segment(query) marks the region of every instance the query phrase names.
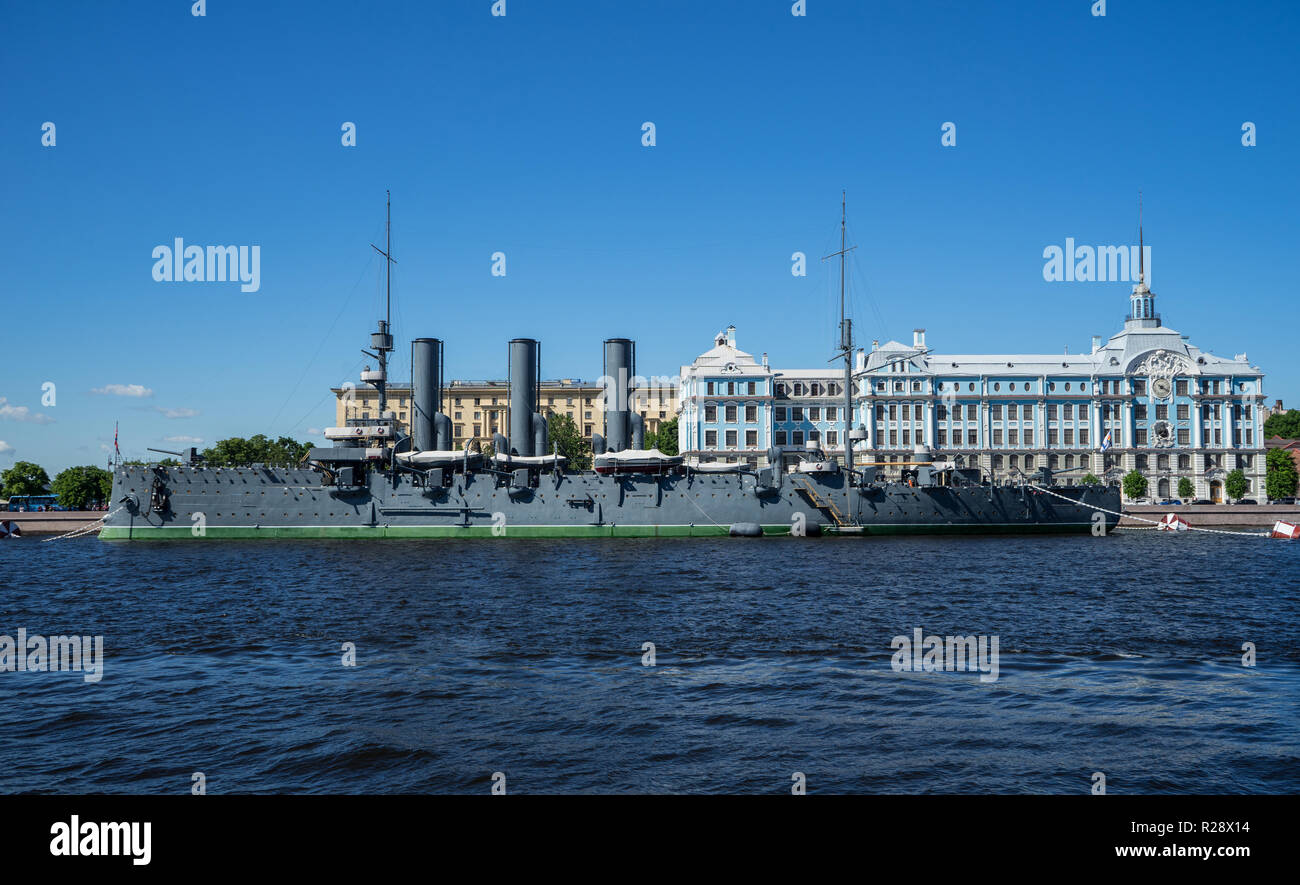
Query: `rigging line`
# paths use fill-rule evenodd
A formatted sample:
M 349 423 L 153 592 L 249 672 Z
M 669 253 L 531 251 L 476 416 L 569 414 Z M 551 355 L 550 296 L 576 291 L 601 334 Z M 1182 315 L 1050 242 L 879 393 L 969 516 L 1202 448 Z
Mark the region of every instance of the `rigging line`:
M 304 367 L 302 372 L 296 383 L 275 414 L 268 426 L 273 430 L 279 417 L 294 396 L 319 355 L 329 337 L 346 311 L 370 264 L 374 262 L 373 252 L 353 286 L 345 297 L 342 306 L 329 327 L 325 335 L 321 337 L 315 352 L 308 363 Z
M 870 293 L 865 281 L 865 273 L 858 258 L 854 256 L 852 260 L 852 277 L 860 282 L 862 292 L 865 294 L 867 305 L 871 308 L 871 313 L 877 324 L 878 334 L 870 337 L 890 340 L 894 338 L 886 323 L 877 301 Z M 855 298 L 855 305 L 860 305 L 860 301 Z
M 330 397 L 334 395 L 332 391 L 323 396 L 295 423 L 287 428 L 290 432 L 294 431 L 304 423 L 317 408 Z M 356 374 L 356 370 L 363 362 L 366 358 L 364 357 L 357 359 L 345 377 L 350 381 L 350 377 Z M 339 385 L 347 382 L 346 380 Z
M 1070 498 L 1034 483 L 1028 483 L 1030 487 L 1040 492 L 1098 511 L 1151 524 L 1157 526 L 1161 525 L 1162 521 L 1148 519 L 1134 514 L 1116 511 Z M 1231 535 L 1237 537 L 1270 537 L 1268 532 L 1240 532 L 1211 529 L 1188 525 L 1186 530 L 1197 531 L 1208 533 Z
M 710 516 L 688 493 L 686 497 L 706 518 L 716 526 L 720 528 L 724 527 Z

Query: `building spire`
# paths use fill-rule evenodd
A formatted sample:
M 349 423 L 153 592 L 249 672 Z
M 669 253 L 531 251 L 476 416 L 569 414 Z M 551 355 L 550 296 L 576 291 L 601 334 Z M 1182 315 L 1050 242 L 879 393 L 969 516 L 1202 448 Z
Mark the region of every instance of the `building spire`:
M 1142 193 L 1140 189 L 1139 194 L 1139 266 L 1140 270 L 1139 275 L 1139 282 L 1145 284 L 1143 228 L 1142 221 Z

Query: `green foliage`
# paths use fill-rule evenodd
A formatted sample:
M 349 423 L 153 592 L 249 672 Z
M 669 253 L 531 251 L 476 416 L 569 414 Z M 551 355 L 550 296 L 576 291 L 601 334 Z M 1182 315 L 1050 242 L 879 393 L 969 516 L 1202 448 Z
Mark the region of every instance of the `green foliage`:
M 661 422 L 657 435 L 656 442 L 657 448 L 666 455 L 675 455 L 679 454 L 678 435 L 678 418 L 674 418 Z
M 592 460 L 591 448 L 587 441 L 583 438 L 575 421 L 566 415 L 551 412 L 548 421 L 549 438 L 553 449 L 568 459 L 567 464 L 568 469 L 577 471 L 590 469 Z
M 1249 487 L 1246 477 L 1241 469 L 1235 469 L 1226 475 L 1224 486 L 1224 490 L 1229 497 L 1234 500 L 1238 500 L 1242 498 L 1247 494 Z
M 112 474 L 103 468 L 92 466 L 77 466 L 65 469 L 56 476 L 51 484 L 51 492 L 58 495 L 60 504 L 75 510 L 84 510 L 88 505 L 101 503 L 107 500 L 111 494 Z
M 1100 478 L 1090 472 L 1089 472 L 1079 481 L 1083 485 L 1097 485 L 1101 484 Z
M 1294 496 L 1297 489 L 1297 471 L 1295 463 L 1290 453 L 1283 449 L 1273 449 L 1268 452 L 1266 460 L 1266 493 L 1269 499 L 1276 499 Z
M 1177 489 L 1178 496 L 1183 499 L 1194 498 L 1195 494 L 1195 487 L 1193 482 L 1187 477 L 1181 477 L 1178 482 Z
M 50 480 L 45 470 L 37 464 L 26 461 L 17 461 L 13 466 L 3 471 L 0 477 L 6 494 L 10 497 L 22 495 L 37 495 L 46 494 Z
M 283 436 L 273 441 L 260 433 L 250 438 L 235 437 L 222 440 L 202 452 L 203 459 L 213 466 L 241 466 L 253 463 L 280 464 L 298 464 L 311 447 L 311 443 L 299 442 Z
M 1265 438 L 1277 436 L 1287 439 L 1300 438 L 1300 410 L 1290 409 L 1285 412 L 1272 415 L 1264 422 L 1264 434 Z
M 1136 470 L 1132 470 L 1123 477 L 1122 484 L 1125 496 L 1131 499 L 1138 499 L 1146 496 L 1148 488 L 1148 479 Z

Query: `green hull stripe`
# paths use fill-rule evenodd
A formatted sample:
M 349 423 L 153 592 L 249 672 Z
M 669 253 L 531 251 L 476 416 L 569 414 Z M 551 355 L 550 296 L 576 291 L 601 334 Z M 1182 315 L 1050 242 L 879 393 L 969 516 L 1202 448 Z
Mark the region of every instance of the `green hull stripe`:
M 859 530 L 841 531 L 835 526 L 822 527 L 826 533 L 846 536 L 881 535 L 946 535 L 957 534 L 964 535 L 987 534 L 1082 534 L 1091 532 L 1094 525 L 1090 523 L 1043 523 L 1039 524 L 1019 523 L 1002 524 L 998 523 L 974 524 L 878 524 L 863 525 Z
M 495 528 L 489 525 L 461 526 L 229 526 L 209 526 L 203 536 L 195 536 L 189 526 L 159 526 L 105 526 L 98 536 L 104 540 L 156 539 L 195 540 L 217 539 L 302 538 L 490 538 L 495 537 L 520 538 L 671 537 L 725 536 L 729 534 L 729 526 L 693 525 L 512 525 Z M 786 524 L 762 526 L 765 535 L 789 534 L 791 527 Z
M 729 526 L 699 525 L 518 525 L 495 528 L 489 525 L 452 526 L 209 526 L 202 537 L 194 535 L 189 526 L 105 526 L 98 535 L 101 540 L 301 539 L 343 539 L 493 538 L 716 537 L 729 535 Z M 870 524 L 854 532 L 838 532 L 836 526 L 822 526 L 825 533 L 845 535 L 960 534 L 1088 533 L 1092 523 L 1058 524 Z M 789 524 L 762 525 L 763 535 L 790 535 Z

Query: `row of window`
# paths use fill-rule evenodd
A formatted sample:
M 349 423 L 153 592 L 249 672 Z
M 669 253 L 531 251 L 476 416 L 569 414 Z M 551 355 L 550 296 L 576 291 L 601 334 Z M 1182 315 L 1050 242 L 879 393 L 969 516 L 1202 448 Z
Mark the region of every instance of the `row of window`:
M 832 407 L 810 406 L 811 407 L 796 406 L 790 407 L 774 407 L 774 421 L 781 422 L 788 420 L 795 421 L 819 421 L 823 420 L 830 421 L 839 421 L 839 407 Z
M 842 384 L 831 382 L 827 383 L 815 382 L 779 382 L 776 386 L 776 396 L 782 398 L 788 397 L 792 395 L 796 397 L 832 397 L 841 395 L 843 388 Z
M 706 430 L 704 443 L 706 449 L 718 449 L 718 430 Z M 724 434 L 725 448 L 737 448 L 738 430 L 726 430 Z M 758 447 L 758 430 L 745 430 L 745 448 L 754 448 Z
M 758 383 L 754 381 L 742 382 L 729 381 L 721 382 L 705 381 L 706 392 L 707 396 L 722 395 L 732 396 L 739 395 L 753 396 L 758 395 Z
M 807 441 L 822 442 L 822 434 L 816 430 L 805 432 L 801 430 L 796 430 L 789 433 L 783 430 L 776 430 L 774 434 L 775 445 L 780 446 L 791 445 L 797 447 L 803 447 Z M 833 448 L 839 445 L 837 431 L 827 431 L 825 435 L 825 446 Z
M 876 420 L 924 420 L 924 404 L 895 403 L 885 404 L 877 403 L 875 409 Z M 936 420 L 979 420 L 979 405 L 973 404 L 938 404 L 935 408 Z M 1046 420 L 1059 420 L 1088 419 L 1088 406 L 1084 404 L 1063 404 L 1049 403 L 1045 405 Z M 1005 404 L 1006 419 L 1034 421 L 1035 404 Z M 1103 401 L 1098 407 L 1103 420 L 1118 419 L 1122 416 L 1121 404 Z M 1253 421 L 1253 407 L 1248 404 L 1233 404 L 1233 420 Z M 1133 405 L 1135 421 L 1146 421 L 1149 416 L 1148 404 L 1137 403 Z M 1175 404 L 1176 421 L 1190 421 L 1190 404 Z M 1169 420 L 1170 408 L 1169 404 L 1155 404 L 1154 413 L 1156 420 Z M 1203 417 L 1207 420 L 1219 418 L 1220 410 L 1215 406 L 1206 403 L 1202 408 Z M 990 420 L 1003 420 L 1004 404 L 989 404 Z
M 1174 381 L 1174 388 L 1177 395 L 1186 397 L 1191 392 L 1207 395 L 1219 395 L 1232 386 L 1219 380 L 1204 380 L 1194 384 L 1185 378 Z M 893 381 L 877 380 L 874 388 L 878 392 L 897 392 L 924 392 L 924 382 L 920 380 L 905 381 L 897 380 Z M 1097 382 L 1098 392 L 1104 395 L 1117 395 L 1122 393 L 1122 379 L 1102 379 Z M 1006 382 L 1007 392 L 1023 391 L 1028 392 L 1035 390 L 1036 382 L 1013 382 Z M 1135 378 L 1131 380 L 1132 394 L 1144 396 L 1147 392 L 1147 380 L 1142 378 Z M 1082 393 L 1088 392 L 1088 382 L 1064 382 L 1061 386 L 1064 392 L 1076 391 Z M 941 381 L 936 384 L 937 391 L 958 392 L 962 390 L 962 382 Z M 1003 382 L 994 380 L 990 386 L 992 391 L 1001 393 Z M 1057 382 L 1050 381 L 1046 384 L 1048 392 L 1055 392 L 1058 388 Z M 977 388 L 977 382 L 966 382 L 966 390 L 973 393 Z M 1248 388 L 1244 381 L 1238 384 L 1238 391 L 1245 392 Z
M 737 405 L 729 404 L 724 407 L 724 423 L 737 423 L 739 411 Z M 704 409 L 704 422 L 717 423 L 718 407 L 713 404 L 705 404 Z M 754 405 L 745 405 L 744 410 L 744 422 L 749 423 L 755 423 L 758 419 L 758 407 Z

